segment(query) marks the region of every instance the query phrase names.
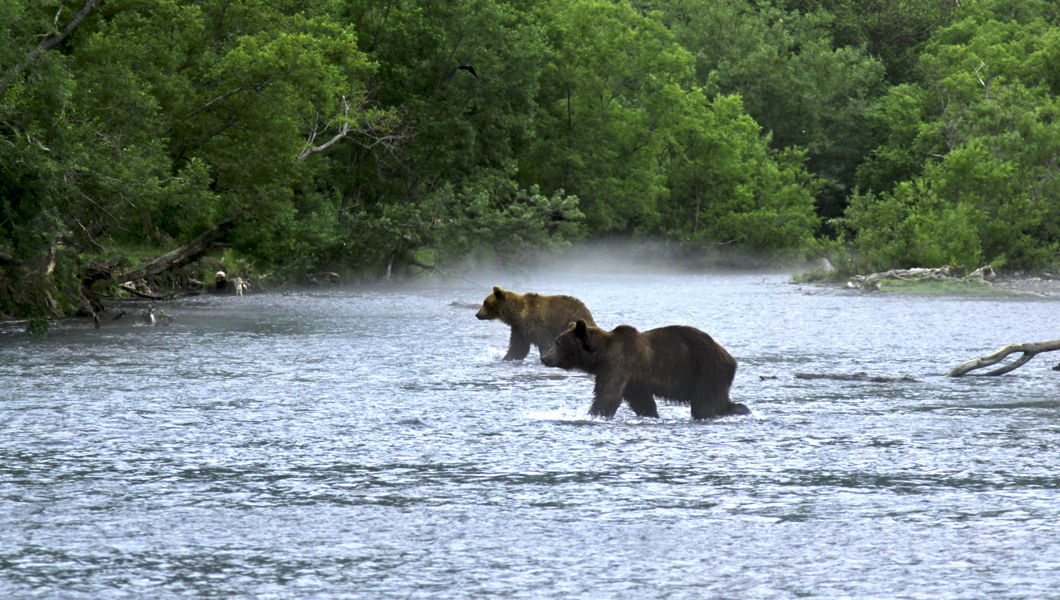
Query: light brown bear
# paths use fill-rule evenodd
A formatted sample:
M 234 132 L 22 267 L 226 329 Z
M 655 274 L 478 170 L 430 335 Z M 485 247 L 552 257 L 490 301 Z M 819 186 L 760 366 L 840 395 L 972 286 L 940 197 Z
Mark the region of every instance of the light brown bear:
M 747 406 L 730 401 L 729 392 L 737 367 L 737 361 L 706 333 L 690 326 L 668 326 L 641 332 L 628 325 L 620 325 L 609 333 L 580 319 L 557 338 L 552 348 L 542 356 L 542 362 L 548 366 L 581 370 L 595 375 L 594 399 L 589 414 L 611 418 L 624 399 L 638 416 L 658 417 L 655 396 L 690 405 L 693 419 L 705 419 L 728 415 L 750 414 Z
M 541 356 L 549 350 L 557 336 L 565 330 L 574 321 L 580 319 L 591 325 L 596 326 L 588 308 L 578 299 L 565 295 L 541 295 L 534 293 L 521 294 L 494 286 L 493 293 L 486 297 L 476 317 L 481 320 L 491 320 L 498 319 L 511 327 L 509 347 L 503 360 L 518 360 L 527 357 L 532 343 L 537 346 Z

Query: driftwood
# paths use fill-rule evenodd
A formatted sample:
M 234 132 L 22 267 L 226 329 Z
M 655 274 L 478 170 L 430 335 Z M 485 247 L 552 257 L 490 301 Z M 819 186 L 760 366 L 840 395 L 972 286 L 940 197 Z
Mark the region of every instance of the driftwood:
M 250 286 L 248 281 L 241 277 L 231 277 L 230 279 L 224 271 L 216 271 L 213 292 L 214 294 L 234 294 L 239 296 L 243 296 L 244 292 L 248 291 Z
M 166 326 L 171 324 L 173 317 L 163 311 L 156 312 L 153 304 L 149 304 L 148 307 L 141 312 L 139 322 L 145 325 L 154 326 L 159 325 Z
M 951 377 L 957 377 L 962 376 L 973 370 L 996 364 L 1011 354 L 1019 352 L 1022 356 L 1005 366 L 980 374 L 990 376 L 1000 375 L 1012 371 L 1026 363 L 1039 353 L 1060 350 L 1060 339 L 1051 341 L 1008 345 L 989 355 L 981 357 L 965 362 L 951 370 L 947 375 Z
M 895 377 L 885 376 L 871 376 L 864 372 L 858 372 L 851 374 L 827 374 L 805 373 L 796 372 L 794 376 L 799 379 L 803 379 L 812 380 L 821 379 L 845 381 L 860 381 L 878 383 L 905 382 L 918 382 L 915 378 L 908 376 Z
M 431 274 L 436 274 L 443 277 L 447 277 L 478 286 L 481 286 L 480 282 L 473 281 L 455 274 L 449 273 L 434 265 L 430 265 L 418 260 L 413 257 L 408 257 L 407 259 L 410 264 L 419 268 Z M 390 266 L 388 266 L 388 270 L 387 279 L 390 280 Z M 479 305 L 475 305 L 475 309 L 479 307 Z
M 321 286 L 341 284 L 342 281 L 341 277 L 338 273 L 329 271 L 323 271 L 315 273 L 305 273 L 305 281 L 312 284 Z
M 879 283 L 884 280 L 905 281 L 962 281 L 967 282 L 972 281 L 989 285 L 996 275 L 990 265 L 986 265 L 965 276 L 957 274 L 950 267 L 928 268 L 895 269 L 862 276 L 854 276 L 847 282 L 847 287 L 874 291 L 879 290 Z
M 120 288 L 126 292 L 139 297 L 154 300 L 164 300 L 165 296 L 152 293 L 150 290 L 139 289 L 133 281 L 127 281 L 119 285 Z

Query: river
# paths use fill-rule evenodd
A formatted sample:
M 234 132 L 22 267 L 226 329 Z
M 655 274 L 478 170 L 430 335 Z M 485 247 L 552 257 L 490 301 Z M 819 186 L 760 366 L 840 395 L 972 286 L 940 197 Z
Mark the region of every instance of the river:
M 790 283 L 788 273 L 702 273 L 574 268 L 421 282 L 228 297 L 198 297 L 164 305 L 174 322 L 168 327 L 137 326 L 128 318 L 95 330 L 85 320 L 59 322 L 46 339 L 30 339 L 10 325 L 0 331 L 0 597 L 110 600 L 114 598 L 1059 598 L 1060 586 L 1060 374 L 1050 369 L 1060 357 L 1045 353 L 1006 377 L 943 377 L 955 365 L 1008 344 L 1059 338 L 1058 300 L 1027 297 L 877 294 Z M 500 322 L 480 322 L 462 303 L 479 303 L 494 284 L 518 291 L 573 294 L 587 303 L 600 326 L 690 324 L 709 332 L 741 363 L 731 395 L 753 414 L 694 423 L 686 406 L 660 404 L 661 419 L 641 419 L 623 407 L 612 421 L 588 418 L 593 379 L 540 365 L 535 349 L 526 361 L 503 362 L 509 332 Z M 859 373 L 916 380 L 879 382 L 799 379 L 793 373 Z

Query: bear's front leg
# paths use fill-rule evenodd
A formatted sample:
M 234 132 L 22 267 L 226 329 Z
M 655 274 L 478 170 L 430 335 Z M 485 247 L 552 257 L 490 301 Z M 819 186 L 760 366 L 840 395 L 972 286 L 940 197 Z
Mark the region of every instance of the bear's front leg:
M 622 400 L 625 381 L 608 381 L 609 377 L 601 374 L 597 376 L 594 394 L 594 400 L 589 410 L 590 415 L 608 418 L 613 417 L 620 405 Z
M 529 340 L 513 327 L 511 332 L 508 351 L 502 360 L 520 360 L 526 357 L 529 353 L 531 345 Z

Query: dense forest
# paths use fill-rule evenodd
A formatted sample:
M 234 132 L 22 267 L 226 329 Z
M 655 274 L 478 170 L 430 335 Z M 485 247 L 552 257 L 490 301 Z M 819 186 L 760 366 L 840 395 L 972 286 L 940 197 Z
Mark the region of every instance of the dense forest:
M 291 282 L 321 269 L 370 277 L 472 257 L 518 262 L 525 252 L 604 237 L 662 240 L 683 247 L 826 256 L 847 271 L 942 265 L 1034 270 L 1056 266 L 1060 236 L 1060 7 L 1040 0 L 0 0 L 0 313 L 41 318 L 85 311 L 86 294 L 111 289 L 124 277 L 145 275 L 141 262 L 198 239 L 227 269 Z

